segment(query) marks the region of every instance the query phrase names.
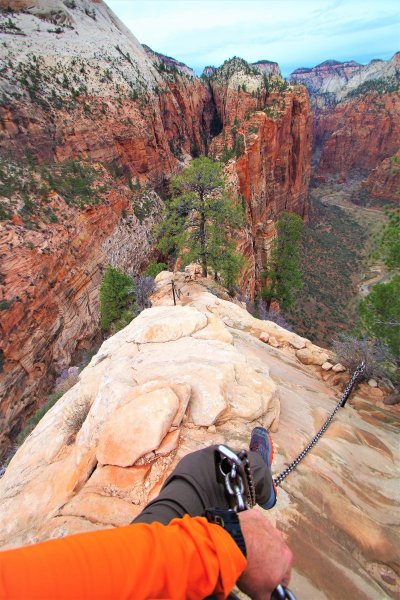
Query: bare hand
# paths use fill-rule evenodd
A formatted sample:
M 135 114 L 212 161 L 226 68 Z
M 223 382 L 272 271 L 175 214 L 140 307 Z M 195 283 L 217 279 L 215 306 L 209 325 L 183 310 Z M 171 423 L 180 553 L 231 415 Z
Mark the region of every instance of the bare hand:
M 254 600 L 270 600 L 272 591 L 281 583 L 286 586 L 289 582 L 292 560 L 292 554 L 285 542 L 282 535 L 258 509 L 252 509 L 238 513 L 239 519 L 247 550 L 247 566 L 238 581 L 238 587 Z

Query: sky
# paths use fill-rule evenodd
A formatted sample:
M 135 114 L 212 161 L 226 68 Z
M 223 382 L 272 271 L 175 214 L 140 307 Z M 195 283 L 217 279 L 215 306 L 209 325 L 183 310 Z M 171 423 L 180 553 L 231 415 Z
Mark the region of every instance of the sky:
M 237 55 L 250 62 L 265 59 L 278 62 L 284 76 L 301 67 L 312 67 L 328 59 L 358 61 L 364 65 L 374 58 L 389 59 L 400 47 L 400 0 L 105 0 L 111 9 L 115 12 L 141 43 L 146 43 L 154 50 L 173 57 L 187 64 L 200 75 L 205 65 L 219 66 L 227 59 Z

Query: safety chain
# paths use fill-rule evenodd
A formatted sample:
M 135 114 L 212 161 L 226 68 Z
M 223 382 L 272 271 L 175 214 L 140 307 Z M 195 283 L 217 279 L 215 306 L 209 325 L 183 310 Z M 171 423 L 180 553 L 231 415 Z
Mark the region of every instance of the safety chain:
M 292 463 L 273 480 L 275 485 L 279 486 L 282 482 L 299 464 L 316 444 L 328 428 L 330 425 L 335 415 L 340 408 L 344 407 L 351 392 L 353 387 L 364 371 L 366 367 L 363 361 L 355 370 L 341 398 L 332 413 L 323 426 L 313 438 L 309 444 L 303 450 Z

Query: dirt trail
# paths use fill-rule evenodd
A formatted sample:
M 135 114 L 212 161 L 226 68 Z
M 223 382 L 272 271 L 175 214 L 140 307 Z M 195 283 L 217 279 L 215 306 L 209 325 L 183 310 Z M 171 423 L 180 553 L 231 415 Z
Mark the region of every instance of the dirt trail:
M 328 186 L 327 185 L 312 189 L 311 194 L 326 205 L 334 205 L 344 210 L 359 224 L 370 232 L 370 238 L 365 249 L 365 261 L 361 268 L 358 278 L 358 283 L 360 296 L 364 297 L 369 293 L 372 286 L 378 283 L 384 282 L 390 279 L 390 275 L 381 261 L 369 262 L 367 258 L 373 247 L 373 237 L 387 221 L 385 214 L 381 208 L 368 207 L 354 204 L 351 200 L 351 196 L 357 185 L 353 183 L 349 183 L 344 185 Z

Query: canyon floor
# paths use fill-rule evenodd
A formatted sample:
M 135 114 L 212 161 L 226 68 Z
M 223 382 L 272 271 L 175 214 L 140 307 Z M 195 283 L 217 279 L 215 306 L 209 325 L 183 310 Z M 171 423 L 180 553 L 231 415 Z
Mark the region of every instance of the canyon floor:
M 321 365 L 327 354 L 307 340 L 268 321 L 256 320 L 242 307 L 210 293 L 213 282 L 205 280 L 194 281 L 181 272 L 174 276 L 181 293 L 179 305 L 174 307 L 171 292 L 171 272 L 159 274 L 152 308 L 145 311 L 123 330 L 107 340 L 80 375 L 79 380 L 42 419 L 13 458 L 0 484 L 1 547 L 5 548 L 84 531 L 127 524 L 158 491 L 163 480 L 183 455 L 209 444 L 225 443 L 236 449 L 247 446 L 252 428 L 258 423 L 271 428 L 276 449 L 272 470 L 276 476 L 304 448 L 336 405 L 341 390 L 336 385 L 349 379 L 349 373 L 324 372 L 320 366 L 306 366 L 299 361 L 300 354 L 310 351 Z M 398 406 L 386 410 L 380 401 L 374 400 L 374 390 L 365 396 L 366 386 L 360 386 L 344 410 L 340 411 L 323 439 L 280 487 L 277 506 L 267 513 L 284 532 L 295 555 L 292 588 L 298 597 L 325 600 L 394 598 L 399 581 L 398 549 L 399 545 L 398 450 L 396 435 L 399 424 Z
M 374 243 L 374 237 L 387 219 L 382 206 L 377 205 L 373 207 L 354 204 L 359 194 L 359 181 L 355 179 L 342 184 L 318 184 L 310 188 L 310 217 L 304 231 L 302 258 L 302 266 L 304 286 L 297 296 L 296 303 L 286 316 L 292 324 L 295 331 L 308 337 L 321 346 L 329 348 L 340 332 L 345 333 L 349 332 L 355 327 L 357 320 L 357 306 L 360 299 L 365 296 L 371 285 L 388 279 L 389 275 L 381 261 L 370 258 Z

